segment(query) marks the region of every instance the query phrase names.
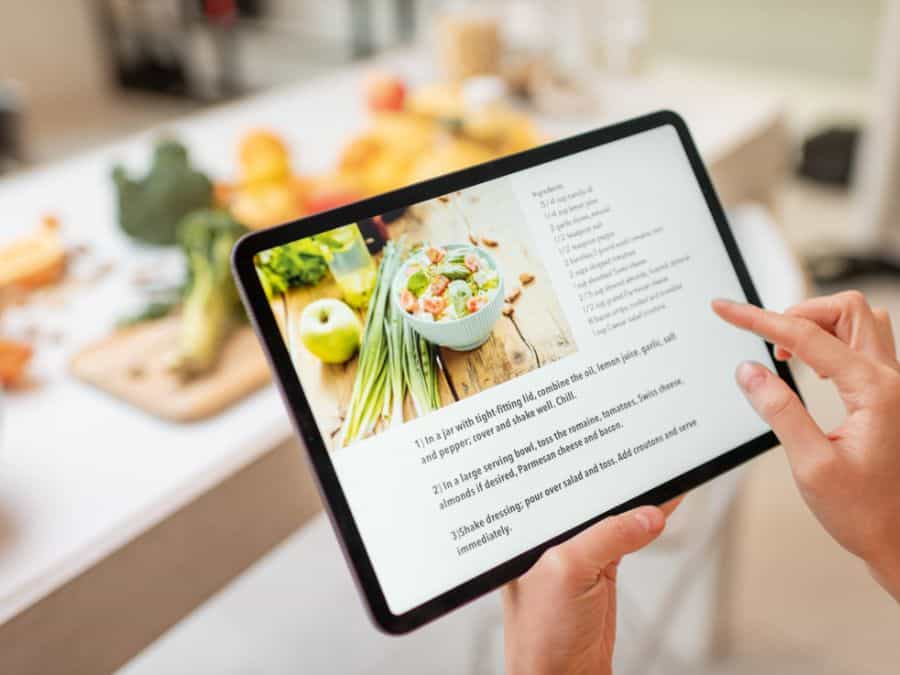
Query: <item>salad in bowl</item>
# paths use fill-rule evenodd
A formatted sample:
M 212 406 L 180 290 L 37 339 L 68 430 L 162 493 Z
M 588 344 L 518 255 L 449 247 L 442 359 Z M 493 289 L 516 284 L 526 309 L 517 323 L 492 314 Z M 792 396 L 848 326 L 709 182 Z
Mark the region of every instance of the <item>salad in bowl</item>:
M 503 280 L 495 261 L 486 251 L 467 244 L 452 244 L 443 247 L 424 245 L 407 259 L 396 276 L 392 290 L 393 299 L 406 321 L 426 339 L 438 345 L 461 351 L 473 350 L 487 340 L 495 323 L 500 316 L 503 302 Z

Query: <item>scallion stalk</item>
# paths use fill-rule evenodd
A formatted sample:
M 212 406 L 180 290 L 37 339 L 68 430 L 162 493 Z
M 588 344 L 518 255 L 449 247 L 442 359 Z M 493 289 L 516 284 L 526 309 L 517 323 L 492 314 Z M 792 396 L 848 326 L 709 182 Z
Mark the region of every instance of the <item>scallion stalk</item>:
M 403 423 L 403 410 L 406 393 L 406 384 L 403 366 L 404 353 L 403 344 L 403 328 L 404 322 L 394 303 L 389 300 L 385 328 L 388 338 L 388 353 L 387 364 L 389 383 L 389 395 L 385 400 L 384 416 L 392 426 Z
M 404 322 L 403 336 L 404 340 L 404 374 L 417 416 L 421 416 L 440 407 L 437 373 L 436 353 L 434 348 L 430 343 L 415 332 L 408 324 Z
M 375 286 L 368 309 L 359 352 L 358 365 L 339 445 L 345 446 L 360 438 L 372 433 L 380 418 L 388 391 L 388 366 L 389 352 L 388 337 L 385 330 L 385 318 L 390 302 L 390 287 L 401 260 L 400 252 L 394 242 L 388 242 L 384 249 L 384 255 L 377 274 Z

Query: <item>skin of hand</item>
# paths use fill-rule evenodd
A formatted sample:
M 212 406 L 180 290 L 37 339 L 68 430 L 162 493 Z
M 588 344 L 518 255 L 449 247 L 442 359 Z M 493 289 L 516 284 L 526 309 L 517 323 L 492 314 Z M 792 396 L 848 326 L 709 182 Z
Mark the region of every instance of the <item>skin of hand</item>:
M 828 533 L 845 548 L 866 562 L 878 582 L 900 603 L 900 372 L 891 323 L 885 311 L 871 308 L 862 293 L 851 291 L 808 300 L 781 314 L 721 299 L 713 302 L 713 309 L 724 321 L 757 334 L 775 345 L 775 357 L 783 361 L 795 355 L 821 377 L 832 380 L 846 407 L 846 416 L 836 429 L 826 433 L 815 423 L 799 399 L 786 383 L 761 364 L 749 362 L 738 365 L 736 380 L 753 407 L 771 427 L 783 445 L 801 495 Z
M 616 581 L 619 561 L 627 554 L 641 549 L 656 539 L 665 527 L 666 519 L 681 500 L 674 500 L 661 507 L 645 506 L 603 520 L 563 543 L 546 551 L 529 571 L 503 588 L 506 671 L 509 675 L 606 675 L 610 674 L 616 626 Z

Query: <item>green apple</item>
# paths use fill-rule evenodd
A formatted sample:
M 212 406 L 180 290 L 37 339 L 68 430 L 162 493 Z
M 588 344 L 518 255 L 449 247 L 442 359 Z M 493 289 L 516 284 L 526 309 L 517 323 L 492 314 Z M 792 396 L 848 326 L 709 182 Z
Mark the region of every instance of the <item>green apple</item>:
M 305 347 L 320 360 L 326 363 L 343 363 L 352 357 L 359 347 L 361 338 L 362 326 L 357 314 L 346 304 L 340 300 L 327 298 L 318 300 L 308 305 L 301 314 L 299 325 L 299 336 Z

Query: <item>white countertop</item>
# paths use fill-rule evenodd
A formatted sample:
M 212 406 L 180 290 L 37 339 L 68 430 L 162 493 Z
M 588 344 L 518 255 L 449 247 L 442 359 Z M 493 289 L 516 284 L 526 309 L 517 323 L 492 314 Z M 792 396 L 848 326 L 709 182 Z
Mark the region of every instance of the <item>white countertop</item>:
M 274 387 L 268 387 L 207 422 L 181 425 L 160 421 L 73 379 L 65 369 L 66 360 L 79 346 L 106 335 L 115 321 L 134 305 L 129 277 L 136 266 L 153 255 L 128 243 L 116 227 L 110 168 L 117 160 L 142 171 L 149 162 L 151 141 L 168 130 L 188 145 L 194 163 L 215 177 L 230 178 L 235 173 L 237 141 L 249 127 L 270 127 L 289 140 L 296 168 L 306 173 L 327 169 L 349 133 L 366 125 L 359 80 L 365 68 L 357 67 L 190 117 L 63 162 L 0 181 L 0 200 L 3 210 L 2 237 L 33 228 L 45 212 L 58 214 L 66 241 L 89 243 L 96 258 L 118 261 L 110 275 L 78 292 L 65 295 L 59 307 L 41 310 L 40 322 L 60 328 L 66 337 L 60 346 L 40 345 L 32 370 L 40 384 L 33 389 L 7 396 L 0 440 L 0 624 L 26 608 L 265 452 L 290 433 L 290 425 Z M 550 135 L 564 135 L 665 106 L 683 113 L 702 152 L 710 164 L 729 155 L 780 114 L 777 101 L 746 96 L 725 81 L 711 85 L 662 71 L 644 81 L 611 88 L 606 110 L 594 117 L 541 123 Z M 396 61 L 407 74 L 414 69 L 402 58 Z

